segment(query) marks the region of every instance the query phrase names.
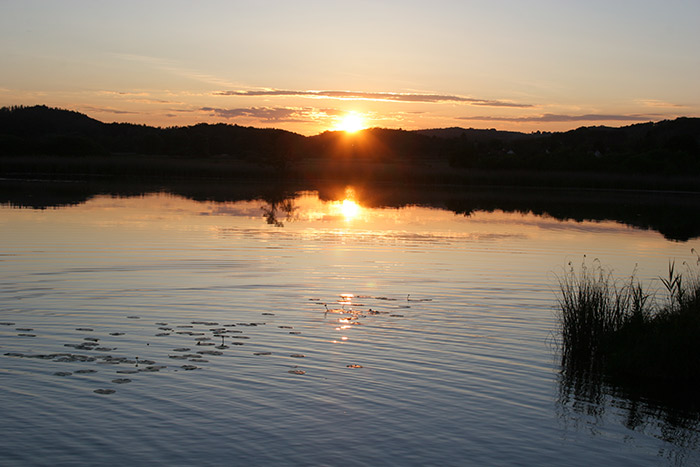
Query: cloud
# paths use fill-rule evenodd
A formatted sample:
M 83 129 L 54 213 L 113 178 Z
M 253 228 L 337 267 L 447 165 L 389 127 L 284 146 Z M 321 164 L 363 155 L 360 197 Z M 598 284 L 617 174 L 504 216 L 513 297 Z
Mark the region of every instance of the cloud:
M 82 106 L 82 110 L 93 112 L 107 113 L 118 114 L 136 114 L 140 112 L 129 111 L 100 107 L 86 106 Z
M 345 100 L 363 100 L 420 103 L 442 103 L 449 102 L 463 103 L 471 105 L 502 107 L 525 108 L 534 107 L 530 104 L 523 104 L 506 101 L 482 99 L 452 95 L 417 93 L 368 92 L 346 91 L 320 91 L 282 90 L 271 89 L 267 90 L 242 90 L 220 91 L 213 94 L 223 96 L 258 97 L 290 97 L 319 98 Z
M 169 109 L 165 109 L 167 110 L 174 113 L 191 113 L 196 111 L 195 109 L 191 109 L 175 108 L 171 108 Z
M 229 109 L 206 107 L 201 107 L 201 111 L 210 113 L 211 115 L 228 119 L 241 118 L 252 118 L 272 122 L 305 122 L 314 117 L 315 111 L 309 108 L 269 107 L 257 107 Z
M 104 90 L 99 92 L 96 94 L 106 96 L 115 97 L 131 103 L 154 104 L 183 104 L 183 102 L 154 98 L 150 92 L 136 92 L 114 91 Z
M 642 99 L 635 102 L 645 106 L 652 107 L 675 108 L 687 108 L 687 106 L 685 105 L 676 104 L 652 99 Z
M 574 115 L 552 114 L 542 114 L 544 115 L 532 116 L 500 117 L 496 116 L 485 116 L 457 117 L 462 120 L 479 121 L 489 121 L 512 122 L 520 123 L 537 122 L 553 123 L 558 122 L 606 121 L 648 121 L 658 119 L 661 115 L 653 114 L 631 114 L 627 115 L 611 114 L 594 114 Z
M 147 97 L 151 94 L 144 92 L 122 91 L 101 90 L 103 91 L 98 91 L 97 94 L 105 95 L 122 96 L 130 96 Z
M 331 108 L 325 108 L 323 109 L 319 109 L 319 111 L 326 115 L 331 116 L 339 116 L 348 114 L 347 110 Z
M 520 108 L 530 108 L 534 106 L 530 104 L 520 104 L 509 102 L 504 101 L 486 100 L 480 101 L 482 100 L 473 100 L 469 103 L 472 105 L 481 106 L 501 107 Z
M 111 55 L 120 60 L 134 62 L 147 65 L 155 69 L 161 70 L 175 75 L 217 86 L 223 86 L 230 87 L 240 85 L 239 83 L 233 83 L 224 79 L 182 66 L 179 62 L 159 57 L 145 55 L 124 53 L 116 53 Z

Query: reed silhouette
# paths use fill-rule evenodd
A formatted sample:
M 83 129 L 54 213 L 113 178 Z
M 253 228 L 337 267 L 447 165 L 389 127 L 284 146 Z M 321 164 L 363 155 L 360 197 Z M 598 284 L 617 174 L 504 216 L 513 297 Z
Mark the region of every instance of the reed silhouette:
M 572 266 L 559 280 L 559 304 L 561 328 L 561 352 L 563 372 L 596 379 L 603 377 L 610 381 L 630 382 L 637 387 L 661 384 L 693 385 L 700 381 L 700 342 L 697 338 L 700 329 L 700 255 L 692 266 L 686 263 L 683 272 L 676 268 L 675 262 L 670 263 L 667 277 L 659 278 L 665 290 L 651 292 L 633 276 L 623 281 L 616 280 L 597 260 L 590 266 L 584 262 L 578 271 Z

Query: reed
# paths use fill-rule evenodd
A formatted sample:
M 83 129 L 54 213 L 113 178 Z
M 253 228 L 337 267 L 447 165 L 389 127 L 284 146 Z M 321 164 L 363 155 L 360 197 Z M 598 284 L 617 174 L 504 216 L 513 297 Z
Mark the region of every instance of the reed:
M 562 363 L 564 371 L 583 374 L 602 373 L 611 378 L 700 381 L 700 275 L 697 270 L 700 258 L 694 267 L 685 263 L 685 271 L 679 271 L 673 261 L 669 265 L 668 277 L 660 278 L 663 289 L 651 292 L 638 281 L 634 274 L 626 280 L 618 280 L 596 261 L 591 267 L 584 262 L 577 272 L 573 266 L 559 279 L 559 304 L 561 328 Z

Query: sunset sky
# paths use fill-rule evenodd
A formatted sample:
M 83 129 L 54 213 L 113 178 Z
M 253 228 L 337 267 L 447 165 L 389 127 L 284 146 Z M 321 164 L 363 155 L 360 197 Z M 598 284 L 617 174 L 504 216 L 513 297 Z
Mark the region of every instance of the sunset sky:
M 368 1 L 337 2 L 325 1 L 72 1 L 0 0 L 0 106 L 43 104 L 80 111 L 100 120 L 168 126 L 210 122 L 281 128 L 308 135 L 339 128 L 348 114 L 364 126 L 411 129 L 459 126 L 527 131 L 556 131 L 591 125 L 618 126 L 700 114 L 700 1 L 616 0 Z

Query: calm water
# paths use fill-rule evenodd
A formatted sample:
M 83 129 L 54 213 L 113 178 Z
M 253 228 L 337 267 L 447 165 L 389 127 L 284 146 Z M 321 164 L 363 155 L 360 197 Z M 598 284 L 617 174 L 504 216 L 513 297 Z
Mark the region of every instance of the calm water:
M 95 197 L 80 205 L 43 210 L 0 207 L 0 406 L 2 410 L 1 465 L 98 465 L 163 463 L 171 465 L 616 465 L 697 464 L 700 460 L 699 430 L 694 413 L 672 412 L 650 400 L 632 400 L 611 389 L 588 397 L 562 389 L 556 342 L 556 277 L 569 263 L 599 261 L 624 277 L 634 272 L 645 282 L 665 273 L 669 260 L 692 260 L 691 247 L 700 250 L 700 241 L 670 242 L 654 231 L 637 230 L 612 222 L 565 222 L 533 215 L 476 212 L 467 217 L 430 208 L 368 209 L 353 202 L 350 191 L 346 200 L 320 201 L 314 193 L 302 193 L 287 208 L 258 201 L 228 203 L 198 202 L 162 193 L 129 198 Z

